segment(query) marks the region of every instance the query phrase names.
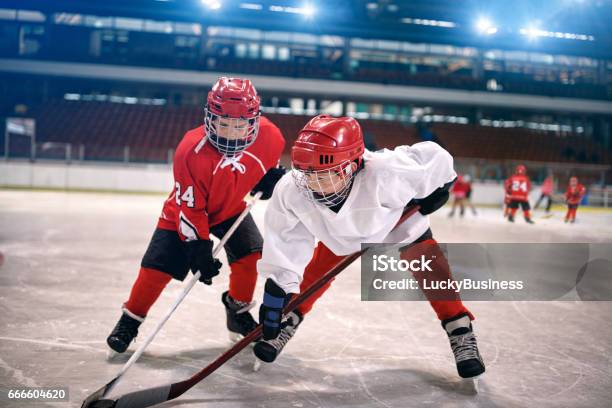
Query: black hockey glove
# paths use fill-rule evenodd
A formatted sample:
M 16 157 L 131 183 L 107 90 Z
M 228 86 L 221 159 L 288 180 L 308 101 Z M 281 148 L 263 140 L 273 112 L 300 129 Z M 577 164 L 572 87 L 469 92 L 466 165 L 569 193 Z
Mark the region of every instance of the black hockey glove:
M 185 248 L 187 254 L 189 267 L 194 274 L 199 270 L 201 274 L 199 280 L 208 285 L 212 285 L 212 278 L 219 274 L 222 263 L 217 259 L 213 257 L 212 253 L 213 243 L 209 240 L 196 240 L 184 242 Z
M 280 179 L 284 175 L 286 171 L 285 167 L 280 165 L 277 167 L 271 168 L 262 178 L 253 189 L 250 194 L 252 196 L 261 191 L 263 193 L 261 197 L 262 200 L 266 200 L 271 197 L 275 186 Z
M 282 328 L 282 311 L 291 298 L 291 294 L 286 294 L 284 290 L 277 285 L 272 279 L 268 278 L 266 281 L 264 292 L 264 299 L 259 311 L 259 320 L 263 327 L 263 339 L 268 340 L 275 339 L 279 335 Z
M 420 199 L 413 199 L 408 205 L 415 204 L 420 206 L 419 212 L 424 215 L 430 214 L 434 212 L 440 208 L 448 201 L 449 197 L 449 190 L 452 185 L 456 180 L 456 177 L 455 179 L 441 187 L 437 189 L 427 197 Z

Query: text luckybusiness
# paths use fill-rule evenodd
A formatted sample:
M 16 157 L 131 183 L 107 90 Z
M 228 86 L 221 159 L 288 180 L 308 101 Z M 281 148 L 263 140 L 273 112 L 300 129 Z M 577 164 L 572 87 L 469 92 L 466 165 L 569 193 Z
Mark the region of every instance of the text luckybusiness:
M 416 280 L 412 278 L 407 278 L 396 280 L 388 280 L 377 278 L 372 281 L 373 288 L 377 290 L 414 290 L 418 289 L 431 290 L 453 290 L 459 293 L 462 289 L 469 290 L 520 290 L 524 288 L 523 281 L 498 281 L 490 279 L 484 280 L 478 280 L 464 279 L 456 281 L 452 279 L 440 280 L 433 280 L 423 279 L 421 288 Z M 374 272 L 385 272 L 389 271 L 396 272 L 432 272 L 430 264 L 434 259 L 428 259 L 422 254 L 420 258 L 409 260 L 398 259 L 385 255 L 374 255 L 372 264 Z
M 524 286 L 523 281 L 499 281 L 491 279 L 483 280 L 473 280 L 469 279 L 455 280 L 450 279 L 444 280 L 431 280 L 423 279 L 422 283 L 423 287 L 421 288 L 416 280 L 411 278 L 407 278 L 396 280 L 389 280 L 377 278 L 372 281 L 372 287 L 376 290 L 414 290 L 418 289 L 429 290 L 452 290 L 459 293 L 462 290 L 522 290 Z

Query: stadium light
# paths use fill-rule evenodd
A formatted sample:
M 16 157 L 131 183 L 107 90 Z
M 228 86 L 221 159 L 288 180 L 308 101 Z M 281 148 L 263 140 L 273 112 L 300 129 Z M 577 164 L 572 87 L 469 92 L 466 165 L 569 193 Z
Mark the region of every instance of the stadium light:
M 541 30 L 539 29 L 534 25 L 530 25 L 530 26 L 526 28 L 522 28 L 518 31 L 522 34 L 528 37 L 528 39 L 532 41 L 534 40 L 541 35 Z
M 219 0 L 201 0 L 201 3 L 206 7 L 211 10 L 217 10 L 221 8 L 221 1 Z
M 539 31 L 537 28 L 531 27 L 527 29 L 527 35 L 530 39 L 534 39 L 539 36 Z
M 316 8 L 309 3 L 305 3 L 302 7 L 296 7 L 273 5 L 269 5 L 269 10 L 275 12 L 282 12 L 286 13 L 299 14 L 303 16 L 307 19 L 312 18 L 316 12 Z
M 571 33 L 564 32 L 548 31 L 541 29 L 534 24 L 527 27 L 520 28 L 519 33 L 527 37 L 531 41 L 533 41 L 539 37 L 546 37 L 550 38 L 571 40 L 590 41 L 595 41 L 595 37 L 589 34 Z
M 485 35 L 492 35 L 496 33 L 497 33 L 498 29 L 489 19 L 485 17 L 482 17 L 477 20 L 476 24 L 476 28 L 479 33 Z
M 316 9 L 310 4 L 305 4 L 302 8 L 302 14 L 308 19 L 313 17 L 316 12 Z
M 239 7 L 243 9 L 246 9 L 259 11 L 263 9 L 263 5 L 262 4 L 254 3 L 241 3 Z

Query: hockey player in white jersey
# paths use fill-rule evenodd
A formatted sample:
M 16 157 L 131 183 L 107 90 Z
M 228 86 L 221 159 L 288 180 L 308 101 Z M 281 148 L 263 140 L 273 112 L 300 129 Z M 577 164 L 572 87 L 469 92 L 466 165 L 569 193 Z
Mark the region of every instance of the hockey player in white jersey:
M 343 256 L 359 251 L 364 242 L 406 243 L 399 254 L 402 259 L 413 259 L 424 254 L 433 260 L 433 272 L 427 279 L 452 279 L 446 258 L 432 236 L 427 215 L 439 208 L 448 200 L 448 189 L 456 177 L 451 155 L 437 144 L 429 141 L 376 152 L 365 151 L 361 127 L 355 119 L 347 117 L 335 118 L 321 114 L 312 119 L 300 132 L 291 152 L 293 170 L 282 178 L 277 185 L 266 212 L 263 254 L 258 264 L 258 272 L 266 278 L 264 298 L 260 310 L 260 321 L 263 325 L 263 337 L 254 347 L 255 356 L 266 362 L 273 362 L 300 325 L 316 300 L 328 289 L 330 282 L 283 319 L 281 311 L 292 296 L 305 289 L 334 266 Z M 424 291 L 448 336 L 460 377 L 473 378 L 483 373 L 485 368 L 478 350 L 471 322 L 474 318 L 454 292 L 440 294 Z M 419 204 L 421 210 L 393 230 L 406 206 L 413 201 Z

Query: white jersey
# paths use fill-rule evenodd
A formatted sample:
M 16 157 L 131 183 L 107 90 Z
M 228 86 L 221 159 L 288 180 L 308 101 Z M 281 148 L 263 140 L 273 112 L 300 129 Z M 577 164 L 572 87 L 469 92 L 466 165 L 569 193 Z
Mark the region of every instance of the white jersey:
M 258 264 L 258 271 L 265 278 L 271 277 L 286 293 L 298 293 L 304 270 L 312 257 L 316 240 L 322 241 L 335 255 L 347 255 L 359 251 L 362 243 L 411 243 L 429 229 L 428 217 L 417 213 L 404 222 L 396 230 L 391 231 L 400 218 L 406 205 L 413 199 L 425 198 L 438 188 L 456 178 L 452 156 L 437 144 L 432 142 L 422 142 L 409 146 L 400 146 L 392 150 L 385 149 L 377 152 L 364 151 L 364 168 L 355 175 L 352 188 L 341 209 L 336 213 L 325 206 L 308 200 L 297 188 L 290 172 L 283 176 L 276 186 L 265 215 L 263 255 Z

